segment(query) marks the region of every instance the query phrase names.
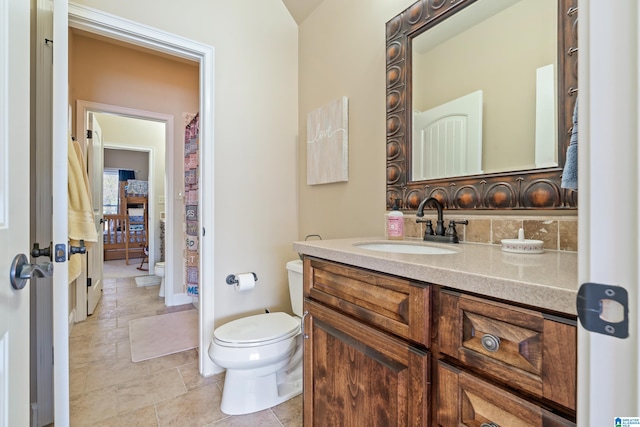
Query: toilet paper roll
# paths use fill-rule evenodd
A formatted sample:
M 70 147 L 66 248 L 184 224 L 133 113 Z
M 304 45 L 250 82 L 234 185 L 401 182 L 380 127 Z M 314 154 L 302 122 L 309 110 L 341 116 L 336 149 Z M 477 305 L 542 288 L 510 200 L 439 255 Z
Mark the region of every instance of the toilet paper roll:
M 255 287 L 255 276 L 251 273 L 243 273 L 241 274 L 236 274 L 236 278 L 237 282 L 234 286 L 235 290 L 241 292 L 250 290 Z

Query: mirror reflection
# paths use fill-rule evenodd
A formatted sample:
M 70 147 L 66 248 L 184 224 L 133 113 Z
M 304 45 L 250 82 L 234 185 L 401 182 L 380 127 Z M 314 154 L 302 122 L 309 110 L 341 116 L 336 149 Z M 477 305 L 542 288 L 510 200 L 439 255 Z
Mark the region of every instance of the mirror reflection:
M 557 0 L 479 0 L 411 40 L 412 54 L 412 116 L 413 128 L 411 180 L 416 181 L 461 176 L 554 167 L 558 165 L 557 119 L 558 115 L 557 94 L 558 69 L 557 56 Z

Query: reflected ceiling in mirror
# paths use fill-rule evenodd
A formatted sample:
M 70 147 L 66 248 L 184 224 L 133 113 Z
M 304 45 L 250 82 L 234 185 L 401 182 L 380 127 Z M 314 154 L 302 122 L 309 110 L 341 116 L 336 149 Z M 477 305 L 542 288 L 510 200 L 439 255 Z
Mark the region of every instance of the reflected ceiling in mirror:
M 556 94 L 557 46 L 557 0 L 479 0 L 411 40 L 413 85 L 412 100 L 413 115 L 412 180 L 419 180 L 541 168 L 557 166 Z M 479 111 L 467 108 L 464 99 L 478 92 L 482 94 Z M 477 122 L 477 136 L 472 131 Z
M 566 12 L 577 5 L 577 0 L 419 0 L 387 23 L 387 205 L 389 209 L 397 197 L 404 210 L 413 209 L 426 197 L 436 197 L 449 209 L 576 209 L 577 194 L 559 188 L 577 85 L 577 59 L 573 48 L 577 46 L 577 15 Z M 471 106 L 480 104 L 479 148 L 470 148 L 476 159 L 467 152 L 466 161 L 473 165 L 466 171 L 416 171 L 421 167 L 428 170 L 414 154 L 422 149 L 422 158 L 434 157 L 433 138 L 422 138 L 434 130 L 421 122 L 419 128 L 413 129 L 415 114 L 447 107 L 466 95 L 480 93 L 481 100 L 472 101 Z M 500 10 L 487 11 L 487 6 L 503 6 Z M 421 146 L 413 144 L 415 133 L 421 141 Z M 461 17 L 472 23 L 462 24 L 455 21 Z M 455 125 L 464 130 L 469 123 Z M 467 29 L 460 32 L 461 24 Z

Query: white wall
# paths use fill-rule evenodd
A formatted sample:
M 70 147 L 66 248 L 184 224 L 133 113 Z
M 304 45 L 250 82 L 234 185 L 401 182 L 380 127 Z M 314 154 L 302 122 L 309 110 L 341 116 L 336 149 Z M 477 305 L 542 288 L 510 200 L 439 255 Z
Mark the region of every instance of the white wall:
M 185 2 L 140 0 L 133 2 L 116 2 L 105 0 L 83 0 L 79 3 L 215 47 L 214 169 L 215 183 L 202 183 L 204 189 L 215 193 L 215 229 L 206 231 L 215 233 L 215 255 L 213 260 L 200 260 L 215 263 L 213 283 L 203 283 L 202 286 L 214 286 L 216 324 L 250 313 L 259 312 L 265 308 L 290 310 L 286 278 L 285 262 L 296 257 L 290 246 L 297 237 L 296 157 L 298 61 L 297 26 L 280 0 L 236 1 L 216 0 L 196 3 L 190 8 Z M 236 293 L 225 282 L 226 274 L 255 271 L 259 279 L 258 287 L 250 293 Z M 175 147 L 174 156 L 182 155 L 182 147 Z
M 415 0 L 324 0 L 299 26 L 300 57 L 299 62 L 300 94 L 299 98 L 300 172 L 298 177 L 300 196 L 300 237 L 316 233 L 328 238 L 384 235 L 384 215 L 386 211 L 386 86 L 385 23 L 410 5 Z M 349 97 L 349 182 L 310 186 L 306 184 L 306 114 L 341 96 Z

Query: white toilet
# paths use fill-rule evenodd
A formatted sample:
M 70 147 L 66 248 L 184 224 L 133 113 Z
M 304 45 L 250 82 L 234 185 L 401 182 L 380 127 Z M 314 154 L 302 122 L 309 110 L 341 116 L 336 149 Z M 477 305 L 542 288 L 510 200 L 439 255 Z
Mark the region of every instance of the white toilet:
M 277 405 L 296 396 L 302 392 L 302 335 L 300 335 L 303 301 L 302 260 L 287 262 L 289 289 L 294 316 L 281 312 L 269 313 L 250 316 L 232 321 L 216 329 L 208 351 L 211 360 L 221 367 L 226 368 L 226 373 L 221 403 L 221 412 L 230 415 L 240 415 L 260 411 Z
M 165 295 L 165 262 L 157 262 L 154 267 L 154 275 L 162 278 L 161 279 L 161 280 L 159 292 L 159 297 L 164 297 Z

